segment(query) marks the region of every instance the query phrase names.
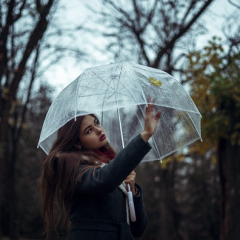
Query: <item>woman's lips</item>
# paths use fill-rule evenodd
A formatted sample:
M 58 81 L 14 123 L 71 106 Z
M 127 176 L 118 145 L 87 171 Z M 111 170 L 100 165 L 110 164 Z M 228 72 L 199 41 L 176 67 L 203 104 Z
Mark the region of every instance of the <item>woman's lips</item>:
M 106 137 L 106 135 L 104 134 L 100 137 L 100 141 L 104 140 Z

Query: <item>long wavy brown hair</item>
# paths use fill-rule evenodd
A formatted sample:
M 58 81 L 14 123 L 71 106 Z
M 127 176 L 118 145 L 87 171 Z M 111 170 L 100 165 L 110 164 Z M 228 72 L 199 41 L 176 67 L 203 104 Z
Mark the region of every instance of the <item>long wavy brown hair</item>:
M 94 172 L 102 163 L 111 160 L 101 154 L 98 154 L 96 151 L 76 148 L 75 146 L 79 141 L 79 132 L 84 116 L 80 116 L 71 120 L 58 130 L 57 138 L 53 144 L 51 149 L 43 164 L 42 172 L 40 182 L 42 201 L 42 211 L 45 227 L 46 239 L 49 239 L 50 230 L 53 226 L 55 233 L 61 221 L 63 214 L 64 216 L 64 220 L 62 226 L 62 230 L 67 229 L 69 231 L 70 227 L 70 223 L 68 219 L 70 211 L 71 200 L 74 190 L 76 182 L 80 180 L 82 174 L 90 167 L 94 167 Z M 107 144 L 99 150 L 102 152 L 107 152 L 114 156 L 116 153 L 110 145 Z M 58 205 L 60 210 L 58 215 L 55 214 L 56 210 L 55 205 Z M 81 164 L 85 166 L 79 173 L 79 169 Z M 90 115 L 97 118 L 94 114 Z

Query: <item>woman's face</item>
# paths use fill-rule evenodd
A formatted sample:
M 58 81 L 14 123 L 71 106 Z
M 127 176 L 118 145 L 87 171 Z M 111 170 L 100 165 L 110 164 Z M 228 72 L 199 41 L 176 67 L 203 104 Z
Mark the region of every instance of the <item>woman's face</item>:
M 103 128 L 100 124 L 97 118 L 94 117 L 90 115 L 86 115 L 83 120 L 80 129 L 79 137 L 80 141 L 80 146 L 83 148 L 87 149 L 91 149 L 95 150 L 100 148 L 104 146 L 108 143 L 108 141 Z

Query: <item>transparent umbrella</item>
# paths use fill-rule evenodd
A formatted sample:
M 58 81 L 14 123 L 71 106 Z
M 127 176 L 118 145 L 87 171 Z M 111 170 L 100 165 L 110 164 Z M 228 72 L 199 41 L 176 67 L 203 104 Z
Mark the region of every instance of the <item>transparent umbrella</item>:
M 53 143 L 56 138 L 58 129 L 64 125 L 65 123 L 78 116 L 94 113 L 99 117 L 101 124 L 104 128 L 109 140 L 110 144 L 118 151 L 125 147 L 132 138 L 143 131 L 144 127 L 144 114 L 148 96 L 155 100 L 154 104 L 156 111 L 161 110 L 162 114 L 158 124 L 157 130 L 149 141 L 152 146 L 152 150 L 146 155 L 143 161 L 147 161 L 160 160 L 169 155 L 201 138 L 201 115 L 191 98 L 181 84 L 170 75 L 163 71 L 140 65 L 127 62 L 120 62 L 86 69 L 77 79 L 72 82 L 59 94 L 50 107 L 45 119 L 42 129 L 38 145 L 48 154 Z

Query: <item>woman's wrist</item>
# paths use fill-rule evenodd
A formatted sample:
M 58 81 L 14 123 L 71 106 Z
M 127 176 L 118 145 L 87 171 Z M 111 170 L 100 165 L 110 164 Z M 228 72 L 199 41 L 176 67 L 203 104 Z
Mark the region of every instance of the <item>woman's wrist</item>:
M 144 131 L 141 133 L 141 135 L 142 139 L 146 142 L 148 142 L 148 141 L 152 135 L 153 134 L 148 133 Z

